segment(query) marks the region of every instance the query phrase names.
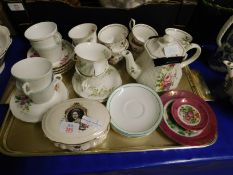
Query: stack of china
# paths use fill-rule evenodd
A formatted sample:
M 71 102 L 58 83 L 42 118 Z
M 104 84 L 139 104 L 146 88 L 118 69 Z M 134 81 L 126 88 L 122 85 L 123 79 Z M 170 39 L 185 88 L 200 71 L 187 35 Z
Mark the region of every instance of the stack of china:
M 71 69 L 74 65 L 73 63 L 74 51 L 73 51 L 74 49 L 72 45 L 72 44 L 65 40 L 63 40 L 62 43 L 62 54 L 61 58 L 57 61 L 53 63 L 53 73 L 57 74 L 61 74 L 65 73 Z M 37 57 L 40 55 L 32 48 L 30 48 L 27 53 L 27 57 Z
M 164 113 L 162 121 L 160 125 L 161 130 L 170 138 L 180 144 L 193 146 L 204 145 L 208 144 L 213 143 L 216 137 L 217 132 L 216 119 L 215 115 L 210 106 L 204 100 L 188 91 L 171 91 L 160 96 L 164 106 Z
M 121 53 L 126 59 L 126 68 L 128 73 L 139 83 L 143 84 L 152 88 L 157 92 L 161 92 L 171 90 L 177 87 L 182 77 L 182 68 L 188 65 L 194 61 L 199 57 L 201 53 L 201 49 L 199 45 L 192 43 L 186 42 L 184 43 L 169 34 L 166 34 L 162 37 L 152 38 L 148 39 L 144 45 L 144 51 L 134 60 L 132 53 L 127 50 Z M 192 49 L 194 49 L 197 51 L 191 56 L 187 57 L 187 52 Z
M 0 73 L 2 72 L 5 66 L 4 60 L 6 52 L 7 52 L 7 50 L 9 47 L 12 41 L 12 39 L 10 37 L 10 33 L 7 27 L 3 26 L 0 25 Z
M 54 72 L 57 73 L 62 73 L 70 69 L 72 66 L 73 48 L 71 44 L 64 40 L 62 40 L 62 36 L 61 35 L 58 31 L 57 29 L 57 25 L 53 22 L 42 22 L 34 24 L 25 31 L 24 36 L 29 40 L 32 47 L 28 52 L 27 55 L 29 57 L 39 56 L 45 58 L 46 58 L 53 64 Z
M 96 35 L 97 30 L 97 26 L 95 24 L 91 23 L 82 23 L 84 24 L 80 24 L 74 27 L 68 32 L 68 36 L 72 39 L 73 45 L 75 46 L 83 42 L 97 42 L 97 33 Z
M 144 45 L 147 40 L 152 37 L 158 36 L 158 34 L 156 30 L 152 27 L 148 25 L 144 24 L 136 24 L 136 21 L 133 19 L 131 19 L 129 23 L 129 27 L 131 31 L 128 38 L 129 38 L 129 43 L 131 50 L 136 54 L 134 55 L 139 54 L 144 50 Z
M 19 119 L 26 122 L 37 122 L 41 121 L 43 114 L 50 108 L 54 105 L 68 98 L 68 92 L 65 86 L 62 81 L 62 77 L 59 75 L 53 75 L 52 68 L 52 63 L 47 59 L 39 57 L 30 58 L 24 59 L 14 64 L 11 70 L 11 73 L 16 80 L 16 91 L 12 96 L 10 102 L 10 108 L 14 116 Z
M 121 24 L 111 24 L 104 27 L 99 31 L 98 36 L 98 41 L 108 47 L 112 52 L 112 56 L 109 60 L 110 63 L 113 64 L 117 64 L 123 57 L 121 53 L 128 48 L 129 44 L 128 39 L 127 41 L 128 31 L 127 27 Z
M 51 108 L 44 116 L 42 122 L 42 128 L 46 137 L 50 139 L 54 144 L 54 145 L 63 149 L 67 149 L 73 151 L 80 151 L 89 149 L 94 147 L 102 143 L 107 137 L 109 131 L 109 127 L 110 117 L 108 112 L 105 106 L 99 102 L 82 98 L 78 98 L 74 99 L 68 100 L 58 104 Z
M 152 133 L 159 125 L 162 119 L 163 113 L 163 106 L 159 96 L 155 91 L 148 87 L 140 84 L 127 84 L 120 87 L 113 92 L 109 98 L 107 102 L 107 108 L 109 111 L 111 118 L 111 126 L 115 131 L 124 136 L 129 137 L 141 137 L 146 136 Z
M 97 100 L 101 102 L 105 101 L 114 90 L 122 84 L 122 80 L 117 70 L 112 66 L 108 64 L 108 60 L 111 56 L 111 50 L 105 46 L 101 44 L 93 42 L 85 42 L 78 44 L 75 48 L 75 55 L 76 53 L 75 62 L 76 60 L 75 69 L 76 71 L 73 76 L 72 81 L 73 87 L 75 91 L 79 96 L 90 99 Z

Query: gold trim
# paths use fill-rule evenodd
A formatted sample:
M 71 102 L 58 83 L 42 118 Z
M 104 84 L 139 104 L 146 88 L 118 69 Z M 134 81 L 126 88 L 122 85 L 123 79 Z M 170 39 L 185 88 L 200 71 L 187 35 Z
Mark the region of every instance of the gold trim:
M 158 129 L 151 134 L 147 136 L 140 138 L 128 138 L 120 135 L 112 130 L 110 130 L 107 138 L 105 142 L 96 147 L 89 150 L 77 152 L 72 152 L 63 150 L 58 148 L 54 146 L 52 142 L 44 136 L 40 123 L 33 124 L 23 122 L 15 118 L 9 109 L 7 113 L 0 132 L 0 152 L 7 155 L 14 156 L 36 156 L 59 155 L 82 154 L 114 153 L 123 152 L 140 152 L 145 151 L 164 150 L 177 149 L 196 148 L 200 148 L 208 146 L 214 144 L 217 138 L 217 132 L 214 140 L 209 143 L 205 145 L 195 146 L 183 146 L 178 144 L 171 140 L 167 137 Z M 179 85 L 178 89 L 187 90 L 199 95 L 206 100 L 208 100 L 206 94 L 201 94 L 199 89 L 203 89 L 201 82 L 197 86 L 195 78 L 199 80 L 199 75 L 196 75 L 192 69 L 191 71 L 188 67 L 183 69 L 183 76 Z M 69 90 L 70 98 L 78 97 L 77 96 L 74 91 L 71 83 L 71 79 L 74 72 L 74 68 L 68 72 L 62 75 L 63 76 L 63 80 Z M 131 82 L 135 82 L 128 74 L 125 69 L 125 61 L 122 61 L 116 65 L 117 68 L 123 78 L 123 84 Z M 10 80 L 1 102 L 5 103 L 9 103 L 10 98 L 15 86 L 15 82 L 12 79 Z

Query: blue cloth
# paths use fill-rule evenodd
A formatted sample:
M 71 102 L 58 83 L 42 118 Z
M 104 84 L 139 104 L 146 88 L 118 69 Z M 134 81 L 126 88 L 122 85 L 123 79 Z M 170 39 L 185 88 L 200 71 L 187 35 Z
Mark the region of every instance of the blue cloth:
M 218 100 L 214 102 L 209 102 L 217 117 L 218 127 L 218 138 L 215 144 L 203 148 L 181 149 L 161 151 L 150 151 L 127 153 L 112 153 L 100 154 L 78 155 L 56 156 L 32 157 L 20 157 L 16 158 L 3 155 L 0 156 L 0 174 L 66 174 L 102 173 L 119 174 L 159 174 L 166 175 L 170 174 L 175 175 L 213 174 L 233 174 L 233 139 L 232 135 L 233 131 L 233 106 L 227 101 Z M 13 63 L 20 59 L 26 57 L 24 56 L 28 48 L 28 46 L 23 39 L 16 38 L 8 52 L 7 57 L 7 68 L 1 78 L 1 94 L 3 89 L 2 84 L 6 84 L 10 76 L 10 68 Z M 209 69 L 205 62 L 206 56 L 204 51 L 200 60 L 192 64 L 190 68 L 198 69 L 202 74 L 210 89 L 215 88 L 223 83 L 224 81 L 225 74 L 220 74 Z M 0 117 L 3 119 L 9 105 L 0 105 Z

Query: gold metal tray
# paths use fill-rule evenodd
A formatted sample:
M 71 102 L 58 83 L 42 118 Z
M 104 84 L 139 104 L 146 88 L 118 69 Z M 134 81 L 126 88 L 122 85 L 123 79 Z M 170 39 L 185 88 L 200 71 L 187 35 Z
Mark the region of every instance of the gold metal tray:
M 107 138 L 104 143 L 96 147 L 86 151 L 74 152 L 66 151 L 59 148 L 55 147 L 51 141 L 45 137 L 41 128 L 41 123 L 32 124 L 23 122 L 15 118 L 9 110 L 6 115 L 4 122 L 1 129 L 0 136 L 0 152 L 7 155 L 16 156 L 58 155 L 79 154 L 109 153 L 128 152 L 134 152 L 156 150 L 177 149 L 192 148 L 194 147 L 180 145 L 170 139 L 165 135 L 158 129 L 151 134 L 147 136 L 140 138 L 128 138 L 120 135 L 112 130 L 110 130 Z M 211 94 L 209 92 L 208 87 L 203 83 L 199 82 L 204 80 L 202 80 L 199 73 L 197 71 L 191 70 L 188 67 L 183 69 L 183 75 L 180 83 L 177 89 L 190 91 L 200 96 L 205 100 L 212 100 Z M 74 70 L 73 69 L 63 75 L 63 79 L 66 86 L 69 90 L 69 98 L 73 98 L 77 97 L 72 87 L 71 80 Z M 125 69 L 125 62 L 121 61 L 116 67 L 119 71 L 121 75 L 123 80 L 123 84 L 129 83 L 134 81 L 128 74 Z M 15 83 L 13 79 L 11 79 L 8 84 L 7 89 L 2 98 L 0 102 L 3 103 L 8 104 L 12 93 L 15 87 Z M 216 141 L 214 139 L 212 142 L 206 145 L 196 146 L 197 147 L 204 147 L 212 144 Z

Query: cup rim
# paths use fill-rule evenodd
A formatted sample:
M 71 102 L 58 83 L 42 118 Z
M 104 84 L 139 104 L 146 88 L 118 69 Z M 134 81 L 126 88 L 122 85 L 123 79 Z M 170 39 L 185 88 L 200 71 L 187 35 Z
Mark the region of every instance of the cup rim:
M 106 30 L 108 28 L 115 26 L 119 26 L 124 30 L 126 34 L 125 38 L 127 38 L 128 34 L 129 34 L 129 30 L 128 29 L 125 25 L 117 23 L 112 23 L 114 24 L 110 24 L 105 26 L 99 31 L 97 36 L 99 41 L 105 44 L 112 44 L 112 42 L 107 42 L 102 40 L 104 39 L 101 39 L 101 36 L 104 30 Z
M 73 27 L 69 30 L 68 35 L 71 39 L 81 39 L 85 37 L 76 37 L 72 36 L 73 31 L 76 30 L 76 29 L 81 27 L 82 26 L 89 25 L 93 26 L 93 29 L 94 27 L 96 33 L 97 29 L 97 25 L 93 23 L 82 23 Z
M 82 48 L 84 44 L 85 45 L 89 45 L 88 46 L 92 45 L 96 46 L 100 48 L 100 47 L 104 48 L 102 49 L 107 51 L 106 54 L 107 52 L 106 60 L 107 60 L 112 56 L 111 52 L 112 53 L 110 49 L 104 45 L 100 43 L 90 42 L 84 42 L 82 43 L 81 43 L 75 46 L 74 51 L 76 55 L 82 59 L 86 60 L 87 61 L 94 62 L 103 61 L 101 60 L 92 60 L 87 58 L 83 58 L 85 57 L 79 55 L 78 53 L 77 55 L 78 50 Z
M 145 42 L 140 40 L 140 38 L 139 40 L 135 34 L 135 31 L 137 27 L 141 26 L 145 27 L 153 32 L 155 34 L 152 36 L 158 36 L 158 31 L 157 33 L 156 28 L 155 30 L 152 26 L 145 24 L 139 23 L 141 24 L 138 24 L 134 25 L 134 26 L 131 31 L 131 32 L 133 36 L 133 38 L 134 38 L 140 43 L 141 43 L 143 46 Z
M 29 57 L 31 58 L 26 58 L 19 61 L 14 64 L 11 69 L 11 73 L 14 77 L 18 79 L 22 79 L 22 78 L 16 75 L 15 72 L 16 66 L 18 66 L 18 65 L 23 63 L 24 62 L 29 62 L 31 60 L 40 60 L 38 59 L 45 61 L 43 62 L 47 62 L 49 64 L 49 68 L 47 72 L 46 73 L 42 75 L 37 77 L 38 78 L 26 78 L 24 79 L 28 81 L 32 80 L 31 81 L 40 79 L 45 77 L 52 72 L 53 66 L 52 68 L 52 64 L 48 59 L 41 57 Z
M 177 28 L 166 28 L 165 30 L 165 34 L 168 34 L 169 36 L 168 31 L 170 31 L 168 30 L 177 31 L 184 34 L 184 35 L 188 36 L 189 40 L 190 43 L 193 39 L 192 35 L 185 31 Z
M 42 22 L 36 23 L 32 25 L 28 28 L 26 30 L 24 33 L 24 35 L 28 40 L 33 41 L 39 41 L 44 40 L 44 39 L 49 37 L 53 35 L 57 32 L 57 24 L 55 22 L 49 21 L 46 21 Z M 46 35 L 42 38 L 30 37 L 29 34 L 31 32 L 40 25 L 47 24 L 45 23 L 50 24 L 52 24 L 54 26 L 54 30 L 48 34 Z

